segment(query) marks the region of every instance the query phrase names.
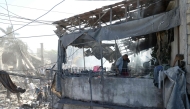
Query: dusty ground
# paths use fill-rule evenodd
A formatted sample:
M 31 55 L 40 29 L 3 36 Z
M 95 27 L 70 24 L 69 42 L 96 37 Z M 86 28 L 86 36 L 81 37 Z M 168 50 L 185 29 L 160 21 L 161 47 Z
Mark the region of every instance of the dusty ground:
M 11 93 L 11 99 L 7 98 L 7 93 L 5 88 L 0 87 L 1 88 L 0 91 L 0 109 L 32 109 L 36 108 L 34 109 L 56 109 L 55 105 L 56 103 L 59 99 L 54 95 L 49 95 L 47 101 L 43 101 L 41 105 L 39 107 L 37 100 L 36 102 L 36 98 L 37 98 L 35 94 L 33 95 L 30 90 L 26 90 L 26 92 L 20 95 L 22 99 L 21 99 L 19 104 L 16 94 Z M 34 108 L 27 107 L 22 108 L 23 104 L 28 104 L 28 106 L 32 106 Z M 54 104 L 53 108 L 52 107 L 52 97 L 53 99 L 53 106 Z
M 48 100 L 49 102 L 44 102 L 39 106 L 37 106 L 36 97 L 35 95 L 30 95 L 32 94 L 28 91 L 27 91 L 23 94 L 21 94 L 22 99 L 21 99 L 19 104 L 18 101 L 16 94 L 11 93 L 11 99 L 6 98 L 6 91 L 2 91 L 0 94 L 0 109 L 21 109 L 21 107 L 23 104 L 27 104 L 32 105 L 32 103 L 34 107 L 41 109 L 48 109 L 48 105 L 49 105 L 51 98 Z M 30 109 L 29 107 L 25 107 L 24 109 Z

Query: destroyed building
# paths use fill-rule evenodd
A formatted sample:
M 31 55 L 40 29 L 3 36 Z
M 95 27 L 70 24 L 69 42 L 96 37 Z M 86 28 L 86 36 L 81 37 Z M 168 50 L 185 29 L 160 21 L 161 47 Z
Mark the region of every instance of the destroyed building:
M 132 108 L 146 108 L 144 109 L 154 108 L 181 109 L 189 109 L 189 102 L 186 95 L 190 94 L 189 49 L 189 18 L 189 12 L 190 0 L 131 0 L 126 0 L 81 14 L 70 17 L 62 20 L 56 21 L 52 24 L 55 24 L 57 29 L 55 32 L 59 38 L 58 43 L 58 59 L 57 66 L 58 68 L 55 77 L 55 91 L 61 95 L 60 100 L 57 102 L 65 109 L 80 109 L 78 108 L 87 109 L 97 107 L 113 109 Z M 126 54 L 131 55 L 131 60 L 133 59 L 132 55 L 136 55 L 151 48 L 151 57 L 156 59 L 157 65 L 165 65 L 169 66 L 168 71 L 163 67 L 162 77 L 158 78 L 163 80 L 162 88 L 160 89 L 161 82 L 157 88 L 153 82 L 153 78 L 146 77 L 156 66 L 154 62 L 153 67 L 147 66 L 147 63 L 143 63 L 143 67 L 138 68 L 138 67 L 133 68 L 137 74 L 126 77 L 109 76 L 106 69 L 104 71 L 103 57 L 110 62 L 116 61 L 121 55 Z M 99 65 L 102 69 L 97 73 L 85 69 L 85 61 L 91 61 L 85 59 L 83 71 L 75 71 L 71 68 L 64 68 L 62 64 L 67 64 L 67 49 L 69 45 L 83 49 L 84 56 L 94 56 L 102 61 Z M 179 84 L 183 88 L 179 91 L 182 93 L 177 93 L 176 85 L 171 82 L 172 80 Z M 174 97 L 183 95 L 179 103 Z M 114 45 L 102 42 L 104 41 L 111 41 L 115 41 Z M 172 77 L 176 77 L 180 78 L 181 82 L 177 81 Z M 136 66 L 140 61 L 133 60 Z M 168 85 L 176 88 L 168 89 Z M 182 66 L 187 70 L 182 71 L 183 68 L 178 68 Z M 111 47 L 115 47 L 114 51 Z M 187 87 L 187 93 L 186 90 L 186 85 Z
M 29 52 L 29 48 L 28 47 L 24 42 L 19 39 L 14 37 L 14 34 L 8 34 L 10 31 L 14 31 L 12 27 L 8 27 L 5 31 L 1 27 L 0 29 L 2 32 L 8 35 L 0 39 L 1 44 L 0 45 L 0 50 L 1 48 L 0 55 L 0 89 L 1 87 L 0 94 L 1 97 L 0 102 L 0 108 L 4 109 L 5 108 L 13 108 L 15 109 L 23 104 L 27 104 L 30 105 L 35 101 L 35 97 L 32 92 L 34 90 L 30 88 L 40 87 L 41 84 L 50 80 L 50 76 L 48 79 L 46 76 L 45 69 L 50 67 L 45 66 L 44 64 L 48 64 L 48 60 L 44 60 L 44 63 L 42 63 L 42 59 Z

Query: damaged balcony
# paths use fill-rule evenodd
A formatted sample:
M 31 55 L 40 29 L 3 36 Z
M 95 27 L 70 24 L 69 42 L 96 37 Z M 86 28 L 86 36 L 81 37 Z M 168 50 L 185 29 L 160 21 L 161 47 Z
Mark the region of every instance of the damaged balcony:
M 164 93 L 167 89 L 162 90 L 157 88 L 153 81 L 153 76 L 154 70 L 159 65 L 163 65 L 167 64 L 172 69 L 179 69 L 176 67 L 172 67 L 174 55 L 177 53 L 171 51 L 176 47 L 177 37 L 175 33 L 175 28 L 180 25 L 180 13 L 179 8 L 176 4 L 176 1 L 170 0 L 132 0 L 128 1 L 124 1 L 94 10 L 58 21 L 56 21 L 52 24 L 55 24 L 57 29 L 55 32 L 59 38 L 58 45 L 58 53 L 57 72 L 54 78 L 54 84 L 55 92 L 61 95 L 59 103 L 62 104 L 67 104 L 62 107 L 67 108 L 74 107 L 74 105 L 80 105 L 82 109 L 86 108 L 88 109 L 93 107 L 112 108 L 116 109 L 127 108 L 163 108 L 166 106 L 165 93 Z M 131 61 L 130 72 L 128 76 L 117 76 L 116 70 L 105 68 L 103 58 L 114 66 L 116 61 L 124 54 L 128 54 Z M 85 67 L 87 66 L 86 62 L 89 61 L 93 64 L 93 60 L 85 60 L 89 56 L 94 56 L 100 60 L 98 66 L 94 66 L 95 69 Z M 142 63 L 139 61 L 134 59 L 137 55 L 139 59 L 147 57 L 140 56 L 145 52 L 145 54 L 149 54 L 148 59 L 153 57 L 153 64 L 149 61 Z M 77 57 L 81 59 L 84 64 L 83 66 L 76 66 L 73 68 L 72 63 L 73 58 L 69 57 Z M 80 49 L 73 48 L 73 53 L 67 56 L 71 45 Z M 78 50 L 84 55 L 82 56 L 74 55 Z M 138 63 L 141 66 L 137 66 Z

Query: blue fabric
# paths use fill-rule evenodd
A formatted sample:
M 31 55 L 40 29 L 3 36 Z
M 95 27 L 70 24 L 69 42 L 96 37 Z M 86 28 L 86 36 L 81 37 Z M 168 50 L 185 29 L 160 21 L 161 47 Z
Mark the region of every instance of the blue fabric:
M 178 66 L 171 68 L 167 70 L 164 72 L 165 76 L 164 81 L 164 87 L 163 89 L 164 93 L 163 91 L 164 97 L 164 107 L 167 109 L 190 109 L 189 102 L 186 90 L 186 86 L 187 80 L 186 82 L 185 72 L 181 70 Z
M 123 65 L 123 61 L 124 62 L 122 57 L 118 58 L 118 60 L 116 62 L 116 67 L 120 70 L 118 71 L 122 72 Z M 129 62 L 126 61 L 127 66 Z
M 163 70 L 163 68 L 160 64 L 158 67 L 157 65 L 154 69 L 154 83 L 155 85 L 158 84 L 159 71 Z
M 38 93 L 42 92 L 41 91 L 38 87 L 37 89 L 36 87 L 35 92 L 38 96 Z

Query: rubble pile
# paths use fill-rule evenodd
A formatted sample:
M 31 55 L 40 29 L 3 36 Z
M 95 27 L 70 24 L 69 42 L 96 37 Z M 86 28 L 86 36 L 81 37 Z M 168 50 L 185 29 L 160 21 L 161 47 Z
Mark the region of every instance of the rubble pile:
M 36 88 L 38 87 L 39 88 L 43 91 L 43 87 L 46 86 L 45 84 L 47 81 L 38 82 L 40 81 L 36 79 L 28 79 L 27 84 L 25 83 L 26 81 L 26 79 L 22 77 L 12 76 L 11 77 L 12 81 L 18 86 L 22 87 L 26 89 L 26 92 L 24 93 L 20 93 L 20 97 L 19 100 L 16 93 L 10 93 L 10 98 L 7 97 L 7 89 L 3 87 L 4 86 L 0 84 L 0 109 L 34 109 L 32 108 L 41 109 L 52 109 L 51 106 L 52 108 L 51 102 L 53 101 L 52 98 L 55 100 L 55 96 L 54 95 L 52 97 L 51 92 L 50 91 L 46 93 L 46 99 L 43 92 L 43 96 L 41 100 L 37 100 Z

